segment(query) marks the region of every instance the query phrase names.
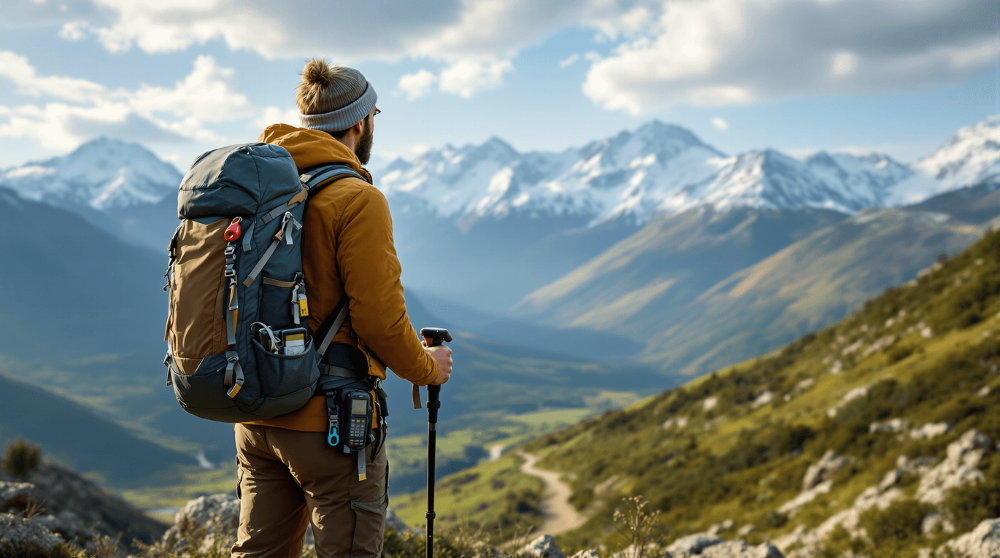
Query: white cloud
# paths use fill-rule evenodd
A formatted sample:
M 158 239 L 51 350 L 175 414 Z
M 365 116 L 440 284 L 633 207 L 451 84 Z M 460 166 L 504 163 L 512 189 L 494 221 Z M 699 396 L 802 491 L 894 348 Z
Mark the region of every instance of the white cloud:
M 332 4 L 323 0 L 307 0 L 283 3 L 270 0 L 159 0 L 155 2 L 137 2 L 133 0 L 65 0 L 75 7 L 60 18 L 58 10 L 38 8 L 31 0 L 13 0 L 0 6 L 0 21 L 7 19 L 23 26 L 33 20 L 64 25 L 62 36 L 73 41 L 92 34 L 110 52 L 121 52 L 137 47 L 148 53 L 175 52 L 216 40 L 224 41 L 233 51 L 249 50 L 268 58 L 298 59 L 315 56 L 319 53 L 335 53 L 337 63 L 354 63 L 366 60 L 398 61 L 405 58 L 429 60 L 451 66 L 441 80 L 442 90 L 468 96 L 478 89 L 495 87 L 519 51 L 542 42 L 557 30 L 597 20 L 615 22 L 623 12 L 613 0 L 430 0 L 423 2 L 399 2 L 388 0 Z
M 59 150 L 71 149 L 89 139 L 100 136 L 118 137 L 132 141 L 158 142 L 223 141 L 218 135 L 206 128 L 205 124 L 242 118 L 256 111 L 247 98 L 236 90 L 233 69 L 219 67 L 211 57 L 201 56 L 195 61 L 191 73 L 172 87 L 143 85 L 135 90 L 120 89 L 110 90 L 99 84 L 81 79 L 62 76 L 40 76 L 26 58 L 10 51 L 0 51 L 0 79 L 7 78 L 16 84 L 15 93 L 26 96 L 49 98 L 42 104 L 25 104 L 0 111 L 0 136 L 35 139 L 43 148 Z
M 299 127 L 300 123 L 299 112 L 297 108 L 292 108 L 284 110 L 277 107 L 270 106 L 265 108 L 261 116 L 254 122 L 256 126 L 262 129 L 270 125 L 279 123 L 288 124 Z
M 712 126 L 719 130 L 724 131 L 728 129 L 729 125 L 725 120 L 720 117 L 716 117 L 711 120 Z
M 574 53 L 565 59 L 559 62 L 559 66 L 562 68 L 566 68 L 573 64 L 580 59 L 580 54 Z
M 84 79 L 56 76 L 39 77 L 27 58 L 10 51 L 0 51 L 0 77 L 8 78 L 16 84 L 18 93 L 33 96 L 40 96 L 45 95 L 67 100 L 80 102 L 97 99 L 106 93 L 104 86 Z
M 1000 62 L 1000 44 L 995 33 L 995 0 L 848 0 L 664 0 L 649 26 L 618 45 L 611 55 L 593 63 L 584 86 L 585 93 L 607 109 L 624 109 L 636 114 L 683 103 L 699 106 L 743 104 L 797 95 L 824 94 L 858 94 L 930 87 L 965 79 Z M 635 20 L 623 16 L 614 32 L 625 34 L 635 27 Z
M 453 93 L 465 98 L 471 97 L 474 92 L 495 87 L 500 84 L 503 74 L 513 70 L 512 62 L 505 60 L 490 60 L 480 61 L 465 59 L 457 62 L 440 73 L 440 89 L 445 92 Z
M 399 80 L 398 84 L 398 88 L 407 94 L 408 99 L 412 101 L 427 94 L 438 78 L 431 72 L 423 69 L 415 73 L 403 75 Z
M 246 96 L 236 91 L 235 69 L 219 67 L 211 56 L 202 55 L 195 60 L 192 72 L 172 88 L 143 86 L 131 96 L 131 103 L 137 110 L 150 114 L 164 111 L 175 115 L 194 117 L 197 121 L 216 122 L 235 119 L 249 115 L 252 109 Z

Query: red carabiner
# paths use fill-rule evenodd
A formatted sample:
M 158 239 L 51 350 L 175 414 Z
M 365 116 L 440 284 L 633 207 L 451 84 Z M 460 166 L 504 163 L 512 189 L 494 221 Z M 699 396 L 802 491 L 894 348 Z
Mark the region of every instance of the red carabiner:
M 225 241 L 232 242 L 240 238 L 242 231 L 240 224 L 242 220 L 241 217 L 235 217 L 231 223 L 225 231 L 224 235 Z

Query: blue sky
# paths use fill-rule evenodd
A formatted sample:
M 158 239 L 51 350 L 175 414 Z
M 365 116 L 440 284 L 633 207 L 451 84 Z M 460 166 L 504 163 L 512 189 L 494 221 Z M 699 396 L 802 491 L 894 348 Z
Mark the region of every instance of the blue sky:
M 106 135 L 142 143 L 183 169 L 197 153 L 220 145 L 253 141 L 262 125 L 279 119 L 295 123 L 294 88 L 305 60 L 315 55 L 362 70 L 380 94 L 375 149 L 383 158 L 412 155 L 423 149 L 480 142 L 497 135 L 519 150 L 559 150 L 635 128 L 654 118 L 689 128 L 708 143 L 730 154 L 772 146 L 798 156 L 816 150 L 882 151 L 907 162 L 927 154 L 960 128 L 1000 112 L 1000 3 L 990 0 L 436 0 L 414 4 L 377 0 L 360 3 L 205 0 L 7 0 L 0 11 L 0 168 L 61 154 L 94 137 Z

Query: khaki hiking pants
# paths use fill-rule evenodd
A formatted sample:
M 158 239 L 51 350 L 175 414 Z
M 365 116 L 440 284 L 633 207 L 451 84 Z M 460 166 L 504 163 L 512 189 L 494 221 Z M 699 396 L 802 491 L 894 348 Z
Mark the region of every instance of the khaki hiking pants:
M 232 550 L 233 557 L 274 558 L 298 558 L 302 551 L 307 525 L 311 524 L 318 558 L 373 558 L 381 555 L 387 506 L 387 458 L 383 443 L 374 461 L 371 456 L 372 444 L 367 447 L 367 480 L 358 481 L 356 454 L 343 454 L 326 444 L 326 433 L 302 432 L 273 427 L 235 424 L 235 433 L 239 471 L 238 495 L 241 501 L 240 522 L 237 541 Z M 377 437 L 385 429 L 377 429 Z

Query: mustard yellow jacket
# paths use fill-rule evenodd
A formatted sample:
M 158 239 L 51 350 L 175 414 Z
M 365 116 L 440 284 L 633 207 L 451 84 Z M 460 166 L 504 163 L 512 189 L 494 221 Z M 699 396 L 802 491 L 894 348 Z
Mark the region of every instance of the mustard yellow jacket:
M 304 216 L 302 245 L 304 274 L 310 308 L 309 325 L 314 333 L 346 296 L 349 300 L 349 317 L 332 342 L 356 345 L 369 356 L 369 374 L 385 380 L 387 367 L 401 377 L 418 385 L 428 385 L 437 376 L 437 364 L 425 351 L 407 316 L 400 276 L 401 268 L 395 251 L 389 206 L 383 194 L 368 182 L 354 178 L 339 179 L 309 198 Z M 366 177 L 371 178 L 350 149 L 325 132 L 280 124 L 267 127 L 257 140 L 283 147 L 290 153 L 300 171 L 328 163 L 346 164 Z M 325 432 L 328 426 L 323 396 L 315 396 L 302 409 L 284 416 L 252 423 L 303 431 Z

